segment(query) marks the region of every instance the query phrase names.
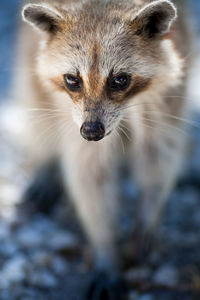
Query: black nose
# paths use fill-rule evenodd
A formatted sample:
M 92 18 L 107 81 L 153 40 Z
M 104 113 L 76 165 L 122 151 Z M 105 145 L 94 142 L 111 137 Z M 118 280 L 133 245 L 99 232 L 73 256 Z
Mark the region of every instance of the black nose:
M 83 123 L 83 124 L 80 130 L 81 134 L 83 138 L 89 141 L 98 141 L 102 139 L 105 135 L 105 131 L 104 126 L 101 122 L 97 121 L 95 122 L 87 122 Z

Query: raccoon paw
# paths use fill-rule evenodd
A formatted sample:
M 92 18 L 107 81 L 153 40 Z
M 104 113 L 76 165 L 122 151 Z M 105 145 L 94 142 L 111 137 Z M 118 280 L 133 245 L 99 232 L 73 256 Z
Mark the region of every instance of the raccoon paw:
M 109 277 L 107 274 L 103 273 L 99 273 L 99 274 L 95 276 L 95 277 L 91 283 L 87 292 L 86 299 L 89 300 L 121 300 L 125 299 L 125 284 L 121 278 L 119 277 L 114 276 Z
M 143 263 L 146 259 L 147 261 L 149 257 L 153 251 L 153 249 L 158 245 L 158 241 L 155 232 L 153 231 L 142 230 L 137 228 L 134 233 L 133 236 L 133 251 L 135 260 L 139 263 Z

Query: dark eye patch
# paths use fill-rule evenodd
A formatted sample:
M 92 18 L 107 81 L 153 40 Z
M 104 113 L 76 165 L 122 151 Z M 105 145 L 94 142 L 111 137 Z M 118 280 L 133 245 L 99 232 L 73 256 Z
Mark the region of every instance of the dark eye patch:
M 123 91 L 124 90 L 129 86 L 131 81 L 131 77 L 130 75 L 125 73 L 122 73 L 114 76 L 110 76 L 107 82 L 108 87 L 111 92 Z
M 70 91 L 77 91 L 81 90 L 83 83 L 81 78 L 79 77 L 81 76 L 76 76 L 69 74 L 65 74 L 64 77 L 65 83 L 67 87 Z

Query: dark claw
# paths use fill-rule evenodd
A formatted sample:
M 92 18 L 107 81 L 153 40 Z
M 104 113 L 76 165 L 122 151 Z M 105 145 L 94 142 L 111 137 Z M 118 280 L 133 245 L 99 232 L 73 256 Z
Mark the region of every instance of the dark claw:
M 124 294 L 125 292 L 125 285 L 123 281 L 120 277 L 114 277 L 112 276 L 110 277 L 104 273 L 99 273 L 94 279 L 90 285 L 89 289 L 87 293 L 86 298 L 88 300 L 124 300 L 125 298 Z
M 155 232 L 148 232 L 144 230 L 137 228 L 134 233 L 133 236 L 133 251 L 135 259 L 138 263 L 143 263 L 148 260 L 149 257 L 155 248 L 157 245 L 158 247 L 158 242 L 159 242 L 156 237 Z

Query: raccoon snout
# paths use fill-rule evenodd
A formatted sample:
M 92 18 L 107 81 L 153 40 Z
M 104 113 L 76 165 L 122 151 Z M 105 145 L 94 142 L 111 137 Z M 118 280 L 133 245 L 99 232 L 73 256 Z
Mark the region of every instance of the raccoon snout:
M 80 132 L 83 138 L 89 141 L 98 141 L 104 138 L 105 134 L 105 130 L 104 126 L 101 122 L 97 121 L 95 122 L 84 122 L 80 130 Z

